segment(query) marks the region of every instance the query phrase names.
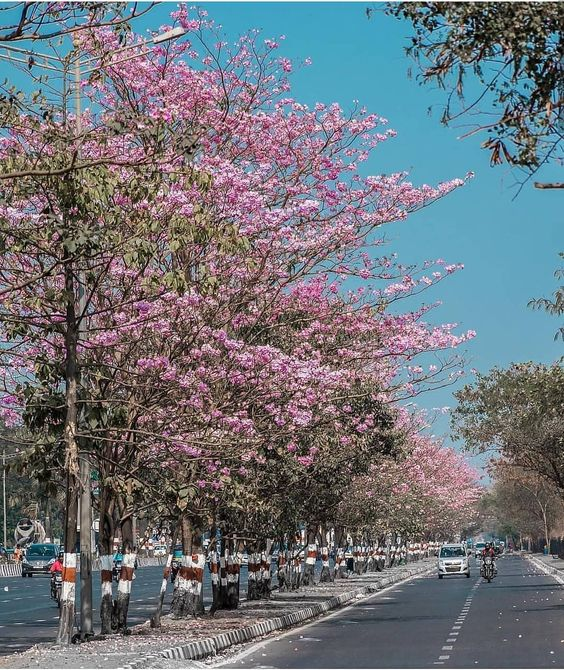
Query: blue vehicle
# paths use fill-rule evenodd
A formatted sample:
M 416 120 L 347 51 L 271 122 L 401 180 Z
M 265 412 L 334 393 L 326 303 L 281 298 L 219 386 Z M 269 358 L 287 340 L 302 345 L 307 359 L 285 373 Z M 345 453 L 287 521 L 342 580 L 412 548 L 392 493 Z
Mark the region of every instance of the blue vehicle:
M 121 570 L 122 563 L 123 557 L 121 552 L 115 552 L 113 559 L 113 566 L 112 573 L 113 579 L 117 582 L 119 581 L 119 577 Z
M 171 564 L 171 573 L 170 575 L 171 583 L 174 583 L 177 574 L 181 566 L 182 562 L 183 551 L 182 544 L 177 544 L 174 548 L 172 561 Z

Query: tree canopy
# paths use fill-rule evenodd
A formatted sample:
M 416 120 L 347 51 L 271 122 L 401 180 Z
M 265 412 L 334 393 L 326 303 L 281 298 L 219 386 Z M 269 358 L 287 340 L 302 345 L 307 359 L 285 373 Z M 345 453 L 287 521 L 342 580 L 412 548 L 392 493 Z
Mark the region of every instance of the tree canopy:
M 446 91 L 446 100 L 441 120 L 445 124 L 466 120 L 474 125 L 465 137 L 479 132 L 483 138 L 482 147 L 489 151 L 492 166 L 505 162 L 523 169 L 529 176 L 549 162 L 559 163 L 562 159 L 562 135 L 564 131 L 564 74 L 563 67 L 564 45 L 564 8 L 562 3 L 508 2 L 401 2 L 387 4 L 387 13 L 412 23 L 415 32 L 406 51 L 420 67 L 420 75 L 422 83 L 435 84 Z M 539 184 L 539 186 L 563 188 L 564 184 Z

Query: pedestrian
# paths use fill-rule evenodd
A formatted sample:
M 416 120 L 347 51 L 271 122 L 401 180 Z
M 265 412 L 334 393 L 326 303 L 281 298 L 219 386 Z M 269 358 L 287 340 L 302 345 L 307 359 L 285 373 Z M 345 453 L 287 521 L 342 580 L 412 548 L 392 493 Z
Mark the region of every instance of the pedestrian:
M 13 557 L 14 561 L 19 562 L 22 560 L 22 551 L 20 547 L 19 542 L 13 552 Z

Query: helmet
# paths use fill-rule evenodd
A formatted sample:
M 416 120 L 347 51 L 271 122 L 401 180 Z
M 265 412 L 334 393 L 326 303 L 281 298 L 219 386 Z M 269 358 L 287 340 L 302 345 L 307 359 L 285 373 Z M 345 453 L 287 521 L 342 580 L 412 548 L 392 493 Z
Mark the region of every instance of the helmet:
M 488 542 L 486 542 L 485 547 L 485 549 L 489 549 L 491 548 L 491 544 Z
M 60 550 L 58 554 L 58 557 L 61 561 L 64 557 L 64 551 L 62 550 Z

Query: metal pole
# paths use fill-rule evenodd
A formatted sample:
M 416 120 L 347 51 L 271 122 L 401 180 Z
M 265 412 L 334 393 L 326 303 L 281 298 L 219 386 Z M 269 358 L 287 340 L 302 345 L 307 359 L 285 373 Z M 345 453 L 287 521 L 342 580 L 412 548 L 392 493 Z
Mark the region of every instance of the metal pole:
M 4 446 L 2 455 L 3 477 L 3 538 L 4 548 L 7 549 L 7 515 L 6 492 L 6 457 L 5 448 Z
M 81 640 L 93 634 L 92 589 L 92 546 L 91 531 L 92 523 L 91 500 L 91 487 L 90 483 L 91 473 L 90 459 L 87 451 L 82 451 L 79 455 L 80 480 L 81 484 L 80 499 L 80 592 L 81 628 Z M 78 138 L 81 132 L 80 56 L 78 52 L 74 65 L 74 88 L 76 133 Z M 84 338 L 84 330 L 86 301 L 84 277 L 82 272 L 79 281 L 79 316 L 80 320 L 79 333 L 79 341 Z

